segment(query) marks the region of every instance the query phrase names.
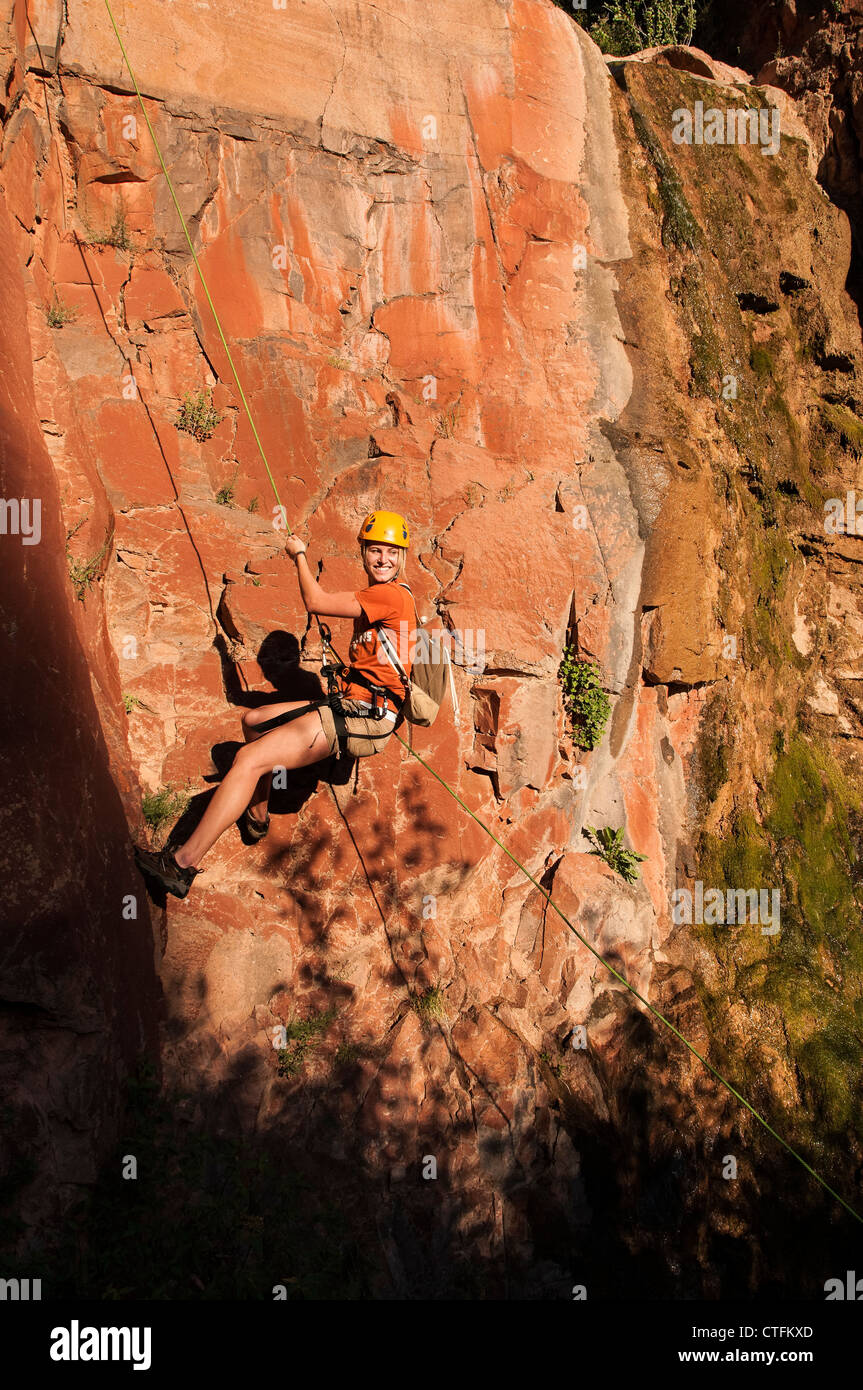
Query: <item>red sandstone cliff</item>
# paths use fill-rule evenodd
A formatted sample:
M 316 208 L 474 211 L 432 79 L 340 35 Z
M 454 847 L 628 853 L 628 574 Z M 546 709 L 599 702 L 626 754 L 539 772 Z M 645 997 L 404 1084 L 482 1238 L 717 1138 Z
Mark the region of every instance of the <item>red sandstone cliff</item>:
M 706 1046 L 708 1034 L 690 983 L 699 950 L 671 930 L 669 892 L 693 867 L 693 843 L 703 815 L 694 755 L 707 699 L 727 677 L 722 644 L 735 610 L 725 579 L 729 518 L 714 482 L 732 447 L 693 388 L 685 306 L 673 306 L 677 251 L 660 234 L 650 165 L 632 132 L 632 103 L 648 109 L 651 76 L 616 86 L 600 53 L 565 13 L 543 0 L 482 0 L 470 7 L 333 3 L 202 9 L 185 1 L 116 14 L 292 525 L 307 538 L 329 588 L 353 584 L 357 521 L 375 504 L 406 512 L 414 538 L 409 573 L 422 606 L 455 631 L 484 633 L 485 672 L 457 667 L 462 724 L 445 715 L 414 744 L 548 889 L 604 956 Z M 623 1182 L 627 1162 L 662 1165 L 679 1140 L 729 1132 L 728 1105 L 702 1082 L 693 1060 L 646 1041 L 630 1000 L 504 856 L 394 740 L 384 755 L 361 766 L 358 789 L 304 779 L 274 797 L 272 834 L 252 851 L 231 830 L 212 853 L 190 898 L 161 915 L 162 1068 L 196 1118 L 240 1135 L 266 1135 L 370 1183 L 389 1287 L 404 1296 L 417 1286 L 400 1213 L 437 1229 L 417 1165 L 434 1155 L 446 1199 L 448 1240 L 492 1269 L 502 1258 L 559 1292 L 597 1196 L 584 1175 L 607 1142 Z M 97 0 L 16 4 L 3 40 L 7 77 L 0 183 L 11 224 L 9 345 L 32 361 L 44 470 L 45 558 L 56 580 L 67 548 L 82 600 L 50 598 L 52 620 L 87 653 L 93 691 L 67 679 L 76 710 L 93 701 L 130 829 L 141 835 L 140 791 L 187 787 L 199 799 L 229 757 L 243 708 L 274 687 L 304 693 L 321 656 L 273 525 L 270 489 L 105 11 Z M 817 261 L 835 356 L 859 353 L 859 331 L 842 287 L 848 224 L 818 194 L 802 143 L 790 175 L 823 231 L 806 267 L 766 235 L 722 292 L 756 293 L 772 253 L 799 278 Z M 593 754 L 579 754 L 567 733 L 556 671 L 567 640 L 601 665 L 615 708 L 607 738 Z M 333 1009 L 336 1016 L 298 1078 L 278 1077 L 273 1029 Z M 634 888 L 585 851 L 582 825 L 626 825 L 628 843 L 649 857 Z M 182 397 L 211 385 L 220 422 L 204 442 L 175 428 Z M 644 1102 L 631 1068 L 653 1058 L 660 1113 L 633 1140 L 625 1117 Z M 674 1199 L 691 1218 L 710 1179 L 695 1168 Z M 447 1017 L 427 1026 L 409 1001 L 439 986 Z M 107 813 L 90 801 L 81 828 L 104 847 Z M 145 913 L 139 883 L 138 983 L 147 996 Z M 89 878 L 84 889 L 106 924 L 119 909 Z M 568 1048 L 574 1026 L 585 1025 L 588 1051 Z M 45 318 L 51 304 L 75 315 L 55 328 Z M 89 759 L 75 755 L 70 776 L 80 787 Z M 733 360 L 749 371 L 742 327 Z M 114 833 L 109 866 L 128 864 Z

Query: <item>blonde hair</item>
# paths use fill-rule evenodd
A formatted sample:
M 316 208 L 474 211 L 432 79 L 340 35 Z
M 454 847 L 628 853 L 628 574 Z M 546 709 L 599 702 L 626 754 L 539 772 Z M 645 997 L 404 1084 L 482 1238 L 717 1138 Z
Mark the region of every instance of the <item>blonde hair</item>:
M 402 577 L 406 567 L 407 549 L 404 547 L 397 547 L 399 550 L 399 558 L 396 573 L 392 578 L 397 579 Z M 373 544 L 386 544 L 385 542 L 373 541 L 361 541 L 361 551 L 364 561 L 367 546 Z

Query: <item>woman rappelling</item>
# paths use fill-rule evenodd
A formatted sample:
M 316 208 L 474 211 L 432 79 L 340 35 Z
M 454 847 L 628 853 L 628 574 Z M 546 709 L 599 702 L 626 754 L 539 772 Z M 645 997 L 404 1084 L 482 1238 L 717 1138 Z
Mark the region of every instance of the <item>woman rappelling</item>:
M 404 701 L 406 680 L 410 675 L 410 642 L 405 640 L 418 626 L 411 590 L 400 581 L 409 544 L 408 524 L 400 514 L 378 510 L 367 515 L 358 534 L 362 563 L 370 584 L 361 590 L 327 593 L 314 578 L 306 557 L 306 547 L 296 535 L 287 536 L 286 549 L 295 562 L 301 595 L 307 612 L 317 617 L 341 617 L 355 620 L 348 667 L 340 671 L 337 690 L 317 700 L 274 703 L 246 712 L 242 721 L 245 745 L 238 750 L 230 769 L 213 796 L 198 826 L 184 843 L 154 851 L 136 847 L 135 856 L 142 873 L 179 898 L 187 896 L 203 858 L 232 823 L 241 821 L 250 839 L 257 842 L 267 835 L 270 819 L 267 807 L 275 769 L 299 769 L 329 758 L 340 749 L 355 758 L 381 752 L 393 732 Z

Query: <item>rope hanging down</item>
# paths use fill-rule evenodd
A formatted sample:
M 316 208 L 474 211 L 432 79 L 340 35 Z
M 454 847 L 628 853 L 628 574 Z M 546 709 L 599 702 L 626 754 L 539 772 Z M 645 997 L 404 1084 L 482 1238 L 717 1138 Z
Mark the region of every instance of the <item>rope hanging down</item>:
M 621 985 L 648 1010 L 650 1014 L 666 1027 L 734 1098 L 745 1107 L 766 1131 L 851 1215 L 863 1226 L 863 1217 L 838 1193 L 806 1161 L 679 1031 L 665 1016 L 645 999 L 595 948 L 578 930 L 553 900 L 549 892 L 535 879 L 521 862 L 480 818 L 476 815 L 458 794 L 412 746 L 395 733 L 399 742 L 445 789 L 459 805 L 501 849 L 546 900 L 548 904 L 574 935 Z M 292 533 L 250 409 L 215 307 L 202 271 L 163 156 L 151 124 L 130 62 L 115 22 L 109 0 L 105 0 L 106 8 L 131 79 L 195 265 L 233 374 L 236 385 L 288 533 Z

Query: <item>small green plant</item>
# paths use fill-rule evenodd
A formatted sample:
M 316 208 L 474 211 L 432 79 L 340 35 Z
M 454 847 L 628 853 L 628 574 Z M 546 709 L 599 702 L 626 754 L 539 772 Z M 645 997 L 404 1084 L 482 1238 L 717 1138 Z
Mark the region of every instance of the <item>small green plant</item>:
M 122 697 L 125 711 L 128 715 L 135 709 L 142 709 L 152 714 L 156 713 L 153 709 L 137 696 L 125 692 Z
M 540 1059 L 549 1069 L 555 1077 L 559 1079 L 562 1077 L 564 1068 L 562 1060 L 553 1058 L 547 1050 L 540 1051 Z
M 288 1045 L 278 1051 L 278 1076 L 291 1077 L 301 1074 L 308 1052 L 320 1043 L 323 1034 L 335 1019 L 337 1011 L 335 1007 L 311 1016 L 305 1020 L 293 1020 L 285 1024 L 285 1034 Z
M 333 1064 L 333 1069 L 338 1070 L 353 1065 L 359 1058 L 361 1054 L 359 1049 L 355 1044 L 343 1042 L 339 1044 L 334 1057 Z
M 648 47 L 691 43 L 697 20 L 697 0 L 603 0 L 597 7 L 600 15 L 589 27 L 590 35 L 604 53 L 615 56 L 622 56 Z M 568 4 L 556 1 L 563 8 L 569 8 Z
M 200 441 L 209 439 L 222 418 L 214 408 L 212 390 L 202 388 L 195 393 L 188 392 L 184 395 L 175 424 L 177 428 L 191 434 Z
M 169 784 L 155 792 L 145 793 L 142 803 L 142 811 L 145 822 L 155 834 L 159 834 L 170 821 L 178 819 L 186 810 L 191 800 L 191 792 L 187 789 L 177 789 Z
M 127 222 L 125 205 L 121 204 L 115 212 L 110 230 L 98 232 L 88 228 L 87 241 L 89 245 L 110 245 L 125 251 L 131 250 L 133 246 Z
M 351 370 L 351 364 L 348 360 L 335 354 L 330 354 L 327 359 L 328 365 L 340 370 Z
M 578 660 L 574 647 L 567 647 L 558 671 L 558 676 L 562 685 L 564 705 L 572 721 L 572 735 L 577 747 L 589 751 L 594 749 L 601 739 L 611 711 L 611 703 L 601 684 L 599 667 L 595 664 Z
M 85 523 L 86 517 L 81 519 L 66 535 L 66 558 L 69 575 L 79 601 L 84 602 L 87 590 L 98 576 L 109 544 L 110 532 L 106 532 L 105 540 L 99 551 L 88 560 L 74 560 L 69 549 L 69 541 Z
M 105 552 L 105 546 L 99 552 L 88 560 L 78 561 L 69 559 L 69 574 L 78 600 L 84 602 L 87 591 L 98 575 Z
M 412 994 L 410 1000 L 411 1006 L 416 1012 L 422 1023 L 427 1024 L 437 1021 L 446 1021 L 447 1017 L 445 1004 L 440 986 L 434 986 L 419 994 Z
M 50 328 L 62 328 L 66 323 L 74 321 L 77 317 L 77 310 L 63 303 L 60 299 L 55 289 L 52 303 L 46 308 L 46 318 Z
M 280 1049 L 277 1054 L 278 1062 L 277 1074 L 282 1077 L 291 1078 L 301 1073 L 307 1049 L 297 1044 L 289 1048 Z
M 254 496 L 249 503 L 247 509 L 250 514 L 258 513 L 259 508 L 259 500 L 258 496 Z
M 603 858 L 608 865 L 629 883 L 635 883 L 639 876 L 636 864 L 646 860 L 648 856 L 623 848 L 623 828 L 614 830 L 610 827 L 597 828 L 587 826 L 582 832 L 594 846 L 591 853 Z
M 235 495 L 234 490 L 239 467 L 238 462 L 229 483 L 220 488 L 216 494 L 216 502 L 221 505 L 231 507 L 235 507 Z
M 456 402 L 449 410 L 442 411 L 437 418 L 435 427 L 437 433 L 440 437 L 449 438 L 453 437 L 457 426 L 460 414 L 460 402 Z

